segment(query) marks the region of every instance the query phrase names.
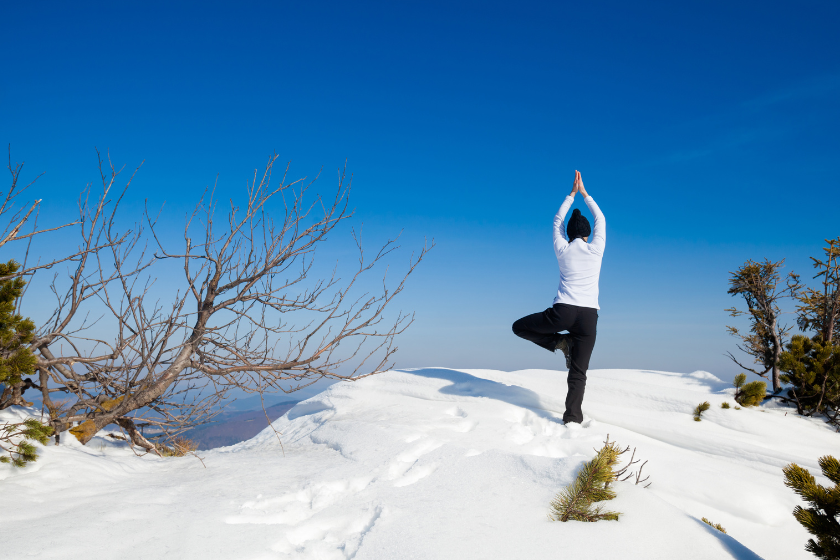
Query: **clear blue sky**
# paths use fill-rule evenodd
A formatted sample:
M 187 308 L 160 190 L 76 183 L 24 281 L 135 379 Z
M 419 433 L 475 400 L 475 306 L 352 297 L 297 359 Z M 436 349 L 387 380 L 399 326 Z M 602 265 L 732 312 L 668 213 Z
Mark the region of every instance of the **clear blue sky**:
M 112 3 L 20 2 L 3 5 L 0 41 L 6 65 L 0 81 L 0 140 L 12 145 L 13 159 L 25 161 L 29 176 L 44 171 L 34 194 L 44 199 L 44 219 L 61 219 L 84 184 L 97 178 L 94 147 L 109 151 L 115 161 L 132 167 L 145 160 L 127 204 L 139 212 L 143 198 L 179 209 L 191 205 L 218 174 L 222 196 L 239 196 L 249 175 L 275 150 L 296 176 L 313 175 L 323 166 L 322 188 L 328 190 L 345 158 L 354 176 L 353 203 L 373 242 L 403 229 L 406 248 L 417 248 L 426 235 L 438 244 L 411 282 L 399 306 L 417 311 L 417 321 L 401 340 L 398 367 L 437 366 L 507 369 L 562 368 L 562 359 L 512 336 L 509 325 L 520 316 L 547 308 L 557 286 L 557 272 L 551 245 L 551 221 L 578 168 L 608 221 L 608 238 L 602 273 L 599 336 L 591 366 L 689 371 L 704 369 L 726 377 L 738 372 L 722 355 L 735 344 L 725 333 L 728 272 L 748 258 L 784 258 L 796 271 L 809 274 L 808 256 L 819 253 L 824 238 L 840 235 L 840 44 L 838 2 L 425 2 Z

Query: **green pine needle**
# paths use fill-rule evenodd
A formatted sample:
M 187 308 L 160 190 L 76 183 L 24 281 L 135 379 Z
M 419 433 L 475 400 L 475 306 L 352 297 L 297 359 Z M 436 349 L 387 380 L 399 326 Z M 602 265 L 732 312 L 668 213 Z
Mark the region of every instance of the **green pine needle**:
M 16 467 L 23 467 L 28 463 L 36 461 L 38 457 L 37 449 L 30 440 L 46 445 L 49 436 L 53 435 L 53 427 L 40 423 L 37 419 L 29 418 L 23 422 L 14 424 L 6 424 L 0 427 L 0 452 L 7 454 L 0 458 L 1 463 L 10 463 Z
M 754 382 L 743 384 L 736 390 L 735 401 L 744 406 L 757 406 L 762 402 L 766 395 L 766 383 L 762 381 L 754 381 Z
M 701 421 L 701 417 L 702 413 L 710 409 L 711 405 L 707 400 L 697 405 L 697 406 L 694 410 L 694 420 L 698 422 Z
M 713 522 L 702 516 L 701 520 L 712 527 L 725 534 L 727 534 L 727 531 L 719 524 Z
M 818 460 L 824 476 L 836 484 L 833 488 L 828 488 L 816 483 L 814 476 L 806 469 L 796 464 L 788 464 L 783 470 L 786 485 L 793 490 L 806 502 L 809 507 L 796 506 L 793 511 L 794 518 L 811 534 L 817 539 L 810 539 L 805 546 L 806 550 L 823 560 L 840 560 L 840 461 L 831 456 L 823 456 Z
M 603 448 L 597 452 L 595 458 L 584 464 L 573 483 L 562 490 L 551 502 L 551 508 L 550 519 L 563 522 L 572 521 L 595 522 L 601 520 L 618 520 L 620 512 L 605 511 L 602 505 L 592 505 L 598 502 L 610 500 L 616 497 L 615 491 L 609 487 L 610 483 L 616 480 L 615 467 L 622 451 L 615 442 L 606 442 Z

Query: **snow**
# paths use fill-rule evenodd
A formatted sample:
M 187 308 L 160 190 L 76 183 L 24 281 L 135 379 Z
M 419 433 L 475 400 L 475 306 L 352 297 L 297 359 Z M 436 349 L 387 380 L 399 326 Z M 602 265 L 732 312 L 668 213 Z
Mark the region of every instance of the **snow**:
M 782 466 L 794 461 L 818 474 L 817 458 L 840 450 L 840 436 L 819 420 L 801 418 L 780 406 L 721 410 L 723 400 L 734 404 L 731 387 L 706 371 L 689 374 L 632 370 L 590 370 L 584 408 L 585 424 L 564 426 L 565 372 L 534 370 L 511 372 L 433 368 L 389 372 L 351 383 L 337 384 L 294 407 L 273 425 L 281 434 L 285 456 L 270 427 L 245 443 L 202 453 L 204 465 L 196 458 L 138 457 L 124 444 L 99 436 L 83 447 L 66 433 L 62 445 L 39 448 L 40 459 L 22 470 L 0 464 L 0 514 L 4 558 L 51 558 L 306 559 L 596 559 L 614 557 L 630 559 L 811 559 L 803 547 L 809 536 L 790 515 L 799 499 L 783 485 Z M 617 484 L 618 498 L 605 504 L 622 515 L 619 521 L 557 523 L 547 520 L 549 502 L 607 437 L 635 448 L 652 483 L 648 489 L 626 482 Z M 699 423 L 692 420 L 693 407 L 707 399 L 712 406 Z M 0 413 L 0 422 L 25 415 L 28 411 L 13 408 Z M 723 525 L 730 535 L 723 535 L 699 521 L 701 516 Z

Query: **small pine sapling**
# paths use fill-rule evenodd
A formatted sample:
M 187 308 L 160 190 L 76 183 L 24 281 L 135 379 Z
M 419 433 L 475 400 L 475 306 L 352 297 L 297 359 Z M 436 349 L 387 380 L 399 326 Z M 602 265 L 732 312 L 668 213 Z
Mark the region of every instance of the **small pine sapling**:
M 757 406 L 762 402 L 766 395 L 766 383 L 761 381 L 755 381 L 750 383 L 746 383 L 746 374 L 740 373 L 735 378 L 733 384 L 736 388 L 735 401 L 743 406 Z
M 574 521 L 595 522 L 601 520 L 618 520 L 620 513 L 611 511 L 605 511 L 602 505 L 592 507 L 594 503 L 610 500 L 616 497 L 615 491 L 608 486 L 615 479 L 613 469 L 618 456 L 617 449 L 610 445 L 605 445 L 592 460 L 584 464 L 573 483 L 561 491 L 551 503 L 550 519 L 563 522 Z
M 29 440 L 37 441 L 45 446 L 48 438 L 53 432 L 53 427 L 43 424 L 32 417 L 22 422 L 0 426 L 0 450 L 3 454 L 0 458 L 0 463 L 10 463 L 16 467 L 24 467 L 27 463 L 34 462 L 38 457 L 36 448 Z
M 595 458 L 583 465 L 574 482 L 561 491 L 551 503 L 551 512 L 548 519 L 562 522 L 573 521 L 595 522 L 602 520 L 618 520 L 620 512 L 604 511 L 603 506 L 593 506 L 595 503 L 613 499 L 616 495 L 610 484 L 615 481 L 625 481 L 635 476 L 635 485 L 646 482 L 649 477 L 641 478 L 642 470 L 647 461 L 641 465 L 638 471 L 627 474 L 627 470 L 640 461 L 635 459 L 635 448 L 629 463 L 623 468 L 617 468 L 619 457 L 629 450 L 629 446 L 622 450 L 616 442 L 610 442 L 607 436 L 604 446 L 597 452 Z
M 717 523 L 715 523 L 704 517 L 700 519 L 705 523 L 719 531 L 725 534 L 727 534 L 727 532 L 723 526 Z
M 694 410 L 694 420 L 698 422 L 701 421 L 701 417 L 702 413 L 710 409 L 711 405 L 707 400 L 697 405 L 697 406 Z
M 813 475 L 807 470 L 796 464 L 791 464 L 784 467 L 785 485 L 794 490 L 810 507 L 804 509 L 799 506 L 794 507 L 793 515 L 804 528 L 818 540 L 810 539 L 805 546 L 806 550 L 823 560 L 840 560 L 840 462 L 832 456 L 823 456 L 819 460 L 823 475 L 835 484 L 832 489 L 817 484 Z
M 740 374 L 736 375 L 733 381 L 733 384 L 737 391 L 739 389 L 745 384 L 746 380 L 746 374 L 742 373 L 738 373 Z
M 725 402 L 721 403 L 721 408 L 724 409 L 730 409 L 730 405 L 728 402 L 724 401 Z

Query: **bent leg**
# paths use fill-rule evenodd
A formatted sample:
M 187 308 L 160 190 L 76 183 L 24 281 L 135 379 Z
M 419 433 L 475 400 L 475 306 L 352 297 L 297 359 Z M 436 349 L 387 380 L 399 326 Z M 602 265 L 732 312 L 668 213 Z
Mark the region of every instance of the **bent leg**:
M 571 367 L 568 374 L 568 390 L 566 400 L 566 410 L 563 417 L 564 422 L 582 422 L 583 416 L 581 408 L 586 384 L 586 375 L 596 338 L 597 322 L 597 310 L 593 308 L 580 308 L 577 319 L 570 332 L 574 342 L 571 353 Z
M 573 318 L 556 305 L 542 312 L 529 315 L 522 318 L 513 323 L 512 330 L 517 336 L 530 341 L 554 353 L 560 337 L 557 333 L 562 330 L 566 330 L 571 327 Z

